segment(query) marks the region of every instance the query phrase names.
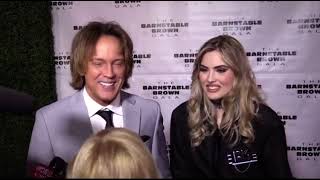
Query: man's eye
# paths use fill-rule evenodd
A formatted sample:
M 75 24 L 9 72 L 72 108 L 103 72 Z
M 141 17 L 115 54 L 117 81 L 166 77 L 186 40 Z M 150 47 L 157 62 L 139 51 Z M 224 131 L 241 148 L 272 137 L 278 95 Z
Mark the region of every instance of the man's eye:
M 99 62 L 93 62 L 94 65 L 101 65 L 103 63 Z
M 118 61 L 113 64 L 115 65 L 123 65 L 124 64 L 123 61 Z
M 101 66 L 103 63 L 100 61 L 92 61 L 92 64 L 96 66 Z

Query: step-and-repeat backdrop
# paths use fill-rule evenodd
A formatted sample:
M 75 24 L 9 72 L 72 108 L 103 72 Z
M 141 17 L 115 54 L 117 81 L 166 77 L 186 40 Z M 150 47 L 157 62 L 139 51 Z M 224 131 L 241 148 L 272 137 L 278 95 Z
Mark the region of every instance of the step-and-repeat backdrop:
M 130 81 L 131 87 L 127 91 L 159 102 L 163 113 L 166 139 L 170 146 L 170 119 L 172 110 L 189 97 L 190 89 L 192 66 L 199 48 L 205 41 L 217 35 L 226 34 L 234 36 L 244 45 L 252 67 L 257 77 L 257 81 L 264 92 L 268 103 L 278 114 L 285 125 L 288 147 L 289 162 L 294 175 L 299 178 L 320 178 L 320 135 L 319 131 L 320 125 L 319 113 L 320 105 L 320 2 L 304 2 L 258 1 L 254 2 L 210 1 L 195 2 L 191 1 L 110 1 L 106 2 L 102 1 L 91 2 L 81 1 L 52 1 L 53 28 L 55 53 L 54 60 L 56 64 L 56 80 L 58 99 L 71 95 L 74 91 L 69 84 L 71 78 L 70 73 L 70 46 L 75 33 L 90 21 L 116 21 L 127 30 L 134 42 L 134 68 L 133 75 Z

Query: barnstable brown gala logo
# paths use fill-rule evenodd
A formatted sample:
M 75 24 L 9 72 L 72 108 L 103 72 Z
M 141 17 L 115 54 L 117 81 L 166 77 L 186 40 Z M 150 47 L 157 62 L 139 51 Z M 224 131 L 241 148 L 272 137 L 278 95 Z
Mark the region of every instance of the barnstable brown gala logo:
M 302 142 L 301 145 L 293 146 L 287 146 L 287 149 L 290 153 L 290 151 L 294 152 L 296 156 L 296 160 L 309 160 L 307 161 L 315 160 L 313 161 L 319 160 L 320 152 L 320 143 L 318 142 Z
M 52 11 L 53 10 L 65 10 L 72 9 L 73 5 L 73 1 L 51 1 L 50 3 Z
M 298 98 L 303 99 L 316 99 L 320 98 L 320 80 L 303 80 L 303 82 L 299 83 L 286 84 L 285 87 L 288 90 L 294 91 L 296 93 Z
M 234 36 L 239 35 L 239 36 L 244 35 L 251 35 L 255 28 L 255 26 L 261 26 L 263 23 L 263 21 L 259 19 L 255 19 L 247 20 L 244 18 L 237 19 L 239 18 L 232 20 L 226 20 L 212 21 L 211 26 L 213 26 L 215 28 L 219 28 L 221 29 L 223 34 L 226 34 Z
M 114 1 L 114 7 L 117 8 L 136 8 L 141 7 L 141 1 Z
M 151 95 L 153 99 L 179 99 L 180 97 L 180 92 L 183 90 L 189 90 L 191 86 L 187 85 L 175 85 L 175 83 L 173 82 L 159 82 L 158 85 L 143 85 L 142 87 L 143 91 L 146 91 L 151 92 Z
M 297 32 L 302 34 L 303 33 L 320 33 L 320 15 L 316 13 L 312 13 L 308 16 L 310 17 L 301 17 L 289 19 L 287 19 L 286 23 L 291 26 L 295 26 L 297 28 Z
M 68 52 L 61 52 L 59 53 L 58 53 L 53 57 L 54 59 L 56 70 L 69 69 L 70 63 L 70 56 Z
M 286 66 L 289 59 L 297 55 L 297 51 L 293 50 L 279 50 L 279 48 L 278 48 L 275 50 L 263 48 L 261 51 L 249 51 L 245 54 L 250 58 L 252 58 L 256 61 L 256 65 L 259 66 L 270 67 L 270 66 L 274 67 L 275 66 L 277 67 Z

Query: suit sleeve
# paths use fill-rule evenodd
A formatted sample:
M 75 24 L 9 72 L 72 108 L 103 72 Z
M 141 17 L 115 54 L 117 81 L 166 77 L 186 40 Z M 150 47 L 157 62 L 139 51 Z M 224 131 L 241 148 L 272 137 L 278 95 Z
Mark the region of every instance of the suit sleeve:
M 43 113 L 44 112 L 40 110 L 36 112 L 36 117 L 33 129 L 29 146 L 28 154 L 27 159 L 27 175 L 29 175 L 32 166 L 37 165 L 35 164 L 49 165 L 50 160 L 54 157 L 50 139 L 44 117 Z
M 186 116 L 185 114 L 178 111 L 173 111 L 171 118 L 170 139 L 171 144 L 170 161 L 170 167 L 172 174 L 173 178 L 185 178 L 198 177 L 197 168 L 192 158 L 190 140 L 189 140 Z
M 163 119 L 160 108 L 159 104 L 157 104 L 157 121 L 155 131 L 154 138 L 152 146 L 152 153 L 155 158 L 156 163 L 162 177 L 165 178 L 169 178 L 172 176 L 171 175 L 169 167 L 169 161 L 167 147 L 164 132 Z
M 271 113 L 273 114 L 267 118 L 272 118 L 273 123 L 271 125 L 269 130 L 270 134 L 268 138 L 267 139 L 264 149 L 265 163 L 266 173 L 267 173 L 269 177 L 282 178 L 292 178 L 292 174 L 289 166 L 287 152 L 287 147 L 285 131 L 284 126 L 281 121 L 278 117 L 276 113 Z

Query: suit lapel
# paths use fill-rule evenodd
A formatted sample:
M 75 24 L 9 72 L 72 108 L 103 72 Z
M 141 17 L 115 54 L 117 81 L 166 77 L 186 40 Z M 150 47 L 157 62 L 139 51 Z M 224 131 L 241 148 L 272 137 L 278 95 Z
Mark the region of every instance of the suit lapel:
M 137 106 L 136 103 L 135 97 L 123 91 L 121 91 L 121 99 L 123 111 L 123 115 L 124 115 L 123 119 L 124 123 L 124 127 L 129 129 L 139 134 L 140 130 L 140 115 L 141 117 L 140 111 L 140 107 Z
M 79 138 L 80 142 L 84 141 L 86 139 L 93 133 L 92 129 L 91 122 L 88 116 L 88 111 L 84 101 L 84 98 L 81 90 L 73 97 L 70 102 L 70 107 L 72 111 L 73 116 L 72 119 L 73 123 L 72 121 L 73 127 L 72 125 L 73 132 L 75 132 Z

